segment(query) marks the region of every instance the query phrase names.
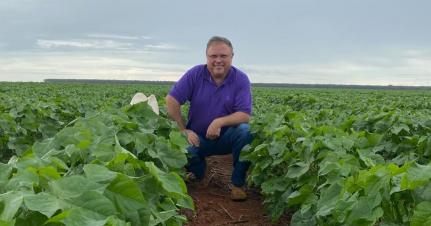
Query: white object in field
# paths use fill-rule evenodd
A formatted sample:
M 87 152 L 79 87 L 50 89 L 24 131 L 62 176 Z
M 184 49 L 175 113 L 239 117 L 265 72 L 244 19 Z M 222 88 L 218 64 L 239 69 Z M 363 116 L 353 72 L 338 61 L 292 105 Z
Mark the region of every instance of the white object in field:
M 159 115 L 159 108 L 158 103 L 156 98 L 152 93 L 148 98 L 147 104 L 148 102 L 148 104 L 157 115 Z
M 144 94 L 139 92 L 134 95 L 130 103 L 132 105 L 142 102 L 144 102 L 146 101 L 147 103 L 158 116 L 159 114 L 159 109 L 156 97 L 152 94 L 148 97 Z

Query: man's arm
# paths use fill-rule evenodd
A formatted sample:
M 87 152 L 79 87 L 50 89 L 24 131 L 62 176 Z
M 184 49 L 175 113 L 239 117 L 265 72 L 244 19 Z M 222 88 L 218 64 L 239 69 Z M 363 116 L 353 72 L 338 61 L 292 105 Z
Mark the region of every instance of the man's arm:
M 189 144 L 198 147 L 200 142 L 199 143 L 199 138 L 197 134 L 194 131 L 186 129 L 181 113 L 181 106 L 177 100 L 173 97 L 169 95 L 167 95 L 165 101 L 166 99 L 166 102 L 168 114 L 174 121 L 176 121 L 181 131 L 186 133 L 187 135 Z
M 236 112 L 229 115 L 223 117 L 217 118 L 209 125 L 206 136 L 209 139 L 215 139 L 219 137 L 220 135 L 221 128 L 227 126 L 231 126 L 249 122 L 250 118 L 250 115 L 246 113 L 242 112 Z
M 217 122 L 221 127 L 228 126 L 236 125 L 249 122 L 250 118 L 250 115 L 246 113 L 242 112 L 236 112 L 229 115 L 215 119 L 214 121 L 218 121 Z
M 181 113 L 181 106 L 175 98 L 169 95 L 167 95 L 165 101 L 166 99 L 167 111 L 169 116 L 175 121 L 176 121 L 181 131 L 185 130 L 185 127 Z

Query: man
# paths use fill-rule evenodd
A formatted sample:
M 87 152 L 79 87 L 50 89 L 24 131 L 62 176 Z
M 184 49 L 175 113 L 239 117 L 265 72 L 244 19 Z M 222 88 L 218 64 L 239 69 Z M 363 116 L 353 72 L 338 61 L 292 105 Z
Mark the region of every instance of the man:
M 169 116 L 177 122 L 181 130 L 187 134 L 188 141 L 191 146 L 187 149 L 190 155 L 189 162 L 186 168 L 199 180 L 204 180 L 206 168 L 205 158 L 212 155 L 222 155 L 232 153 L 234 167 L 231 179 L 233 185 L 231 191 L 231 200 L 245 200 L 247 196 L 243 188 L 245 183 L 246 172 L 249 166 L 248 162 L 239 161 L 240 151 L 245 145 L 250 143 L 252 139 L 249 129 L 249 123 L 252 107 L 251 86 L 247 75 L 238 69 L 232 66 L 233 50 L 231 42 L 223 37 L 214 36 L 208 41 L 206 50 L 207 64 L 195 66 L 186 72 L 182 77 L 172 88 L 166 98 L 167 109 Z M 183 121 L 181 114 L 181 107 L 186 101 L 190 101 L 187 126 Z

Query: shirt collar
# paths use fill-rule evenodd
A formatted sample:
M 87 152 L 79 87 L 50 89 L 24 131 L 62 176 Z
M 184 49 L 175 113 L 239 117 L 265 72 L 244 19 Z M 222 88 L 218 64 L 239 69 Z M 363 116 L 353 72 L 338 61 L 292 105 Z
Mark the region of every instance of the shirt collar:
M 230 68 L 227 76 L 220 86 L 221 86 L 227 83 L 231 83 L 233 81 L 234 73 L 234 68 L 232 65 Z M 205 65 L 205 69 L 206 73 L 205 74 L 204 79 L 212 83 L 214 83 L 210 73 L 208 69 L 207 65 Z

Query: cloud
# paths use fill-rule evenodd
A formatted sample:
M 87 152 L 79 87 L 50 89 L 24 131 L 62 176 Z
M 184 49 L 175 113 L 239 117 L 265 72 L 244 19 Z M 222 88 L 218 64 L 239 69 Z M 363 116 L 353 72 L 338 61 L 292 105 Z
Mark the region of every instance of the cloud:
M 167 54 L 162 51 L 149 52 L 129 50 L 119 51 L 85 51 L 67 52 L 63 51 L 47 52 L 30 52 L 23 54 L 12 54 L 0 53 L 0 80 L 13 81 L 38 81 L 48 78 L 76 78 L 109 79 L 149 80 L 170 81 L 177 81 L 193 64 L 182 64 L 164 61 L 162 55 Z M 266 82 L 308 84 L 338 84 L 377 85 L 398 85 L 431 86 L 431 52 L 423 52 L 419 55 L 411 55 L 377 56 L 346 60 L 330 61 L 323 63 L 296 63 L 276 65 L 250 64 L 234 64 L 248 74 L 252 82 Z
M 150 36 L 149 36 L 141 36 L 139 37 L 145 40 L 150 40 L 154 38 Z
M 0 81 L 41 81 L 48 78 L 100 79 L 117 79 L 140 80 L 175 81 L 183 74 L 188 67 L 187 65 L 156 63 L 138 54 L 135 60 L 129 57 L 115 56 L 95 53 L 91 54 L 73 53 L 34 53 L 18 54 L 6 56 L 0 56 Z
M 132 47 L 132 43 L 113 41 L 115 40 L 108 40 L 86 39 L 79 39 L 57 40 L 49 40 L 39 39 L 36 43 L 37 46 L 44 49 L 65 48 L 69 48 L 92 49 L 115 49 L 120 50 L 125 49 L 129 49 Z
M 425 49 L 409 49 L 404 51 L 404 56 L 409 57 L 421 57 L 430 59 L 431 57 L 431 50 Z
M 175 50 L 184 49 L 180 47 L 172 44 L 165 43 L 161 43 L 159 44 L 154 45 L 150 44 L 145 46 L 146 49 L 151 50 Z
M 86 36 L 91 38 L 106 39 L 111 39 L 130 40 L 153 40 L 154 38 L 154 37 L 146 35 L 135 36 L 129 35 L 114 34 L 102 33 L 91 33 L 86 35 Z
M 58 39 L 38 39 L 36 42 L 36 46 L 39 48 L 49 50 L 78 50 L 82 51 L 91 50 L 102 50 L 125 51 L 142 51 L 147 53 L 152 52 L 160 52 L 184 50 L 185 48 L 180 46 L 168 43 L 148 44 L 143 43 L 142 37 L 132 36 L 124 36 L 109 34 L 92 34 L 86 36 L 94 38 L 78 39 L 66 39 L 62 40 Z M 107 38 L 113 38 L 111 39 L 105 39 Z
M 136 36 L 121 35 L 115 34 L 111 34 L 97 33 L 93 33 L 91 34 L 87 34 L 87 37 L 93 38 L 106 39 L 113 39 L 130 40 L 138 40 L 142 37 Z
M 322 63 L 307 63 L 279 65 L 259 65 L 249 66 L 245 65 L 243 68 L 249 75 L 253 83 L 254 82 L 300 83 L 304 84 L 338 84 L 385 85 L 431 86 L 431 54 L 424 52 L 419 55 L 415 51 L 415 57 L 408 55 L 402 55 L 387 57 L 375 57 L 346 61 L 337 61 Z

